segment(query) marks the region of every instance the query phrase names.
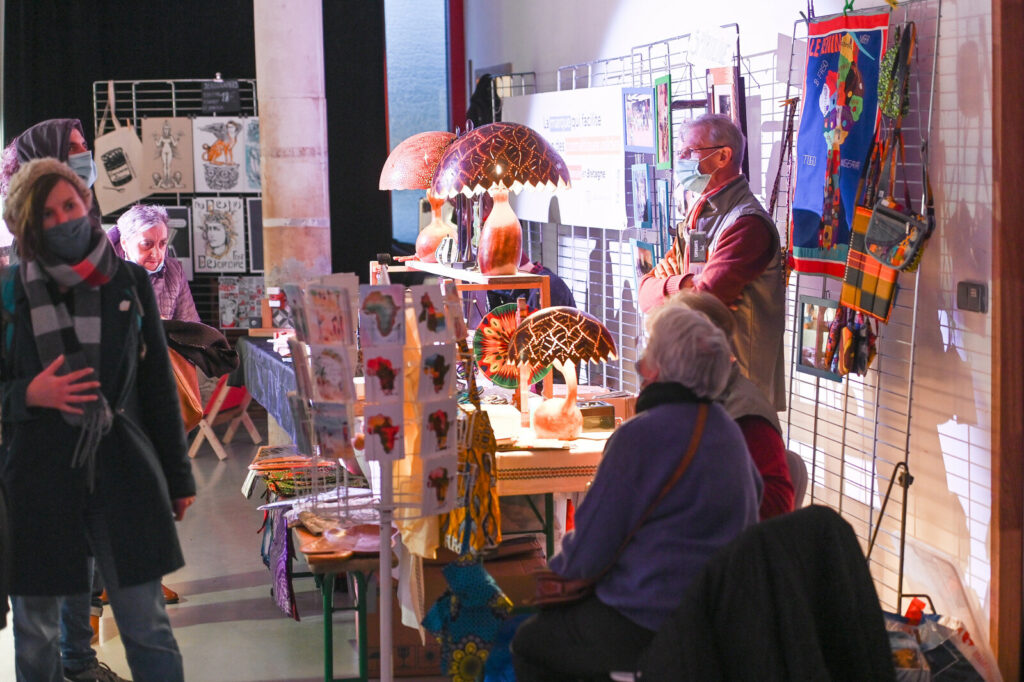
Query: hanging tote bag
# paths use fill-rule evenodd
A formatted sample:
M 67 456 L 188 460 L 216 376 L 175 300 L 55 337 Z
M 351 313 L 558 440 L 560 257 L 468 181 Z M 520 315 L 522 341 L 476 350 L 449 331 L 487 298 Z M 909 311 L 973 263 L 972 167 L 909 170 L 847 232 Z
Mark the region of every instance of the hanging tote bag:
M 184 425 L 186 433 L 197 427 L 203 416 L 203 407 L 200 396 L 197 371 L 194 365 L 173 349 L 168 349 L 177 386 Z
M 105 215 L 136 202 L 148 195 L 139 173 L 143 166 L 143 146 L 132 125 L 122 126 L 117 117 L 115 109 L 116 104 L 113 81 L 108 81 L 108 101 L 98 128 L 94 146 L 98 176 L 94 188 L 101 212 Z M 113 123 L 114 130 L 106 134 L 101 134 L 106 126 L 108 112 Z

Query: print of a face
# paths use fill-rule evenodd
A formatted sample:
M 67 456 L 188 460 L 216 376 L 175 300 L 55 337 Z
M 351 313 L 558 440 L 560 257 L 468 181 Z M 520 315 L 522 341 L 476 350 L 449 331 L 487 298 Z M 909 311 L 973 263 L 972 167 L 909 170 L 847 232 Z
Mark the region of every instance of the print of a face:
M 210 219 L 205 223 L 205 233 L 207 242 L 210 248 L 216 250 L 222 249 L 226 246 L 228 239 L 228 229 L 220 220 Z

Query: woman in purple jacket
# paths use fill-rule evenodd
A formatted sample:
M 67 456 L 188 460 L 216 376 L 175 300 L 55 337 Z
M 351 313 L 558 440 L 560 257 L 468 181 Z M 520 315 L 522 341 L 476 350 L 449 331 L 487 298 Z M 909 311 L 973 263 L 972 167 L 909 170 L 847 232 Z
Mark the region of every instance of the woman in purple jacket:
M 114 244 L 115 251 L 121 257 L 136 263 L 146 269 L 157 299 L 161 317 L 167 319 L 195 322 L 200 321 L 181 263 L 175 258 L 166 254 L 168 240 L 167 213 L 163 206 L 136 204 L 123 213 L 116 226 L 108 232 L 108 237 Z
M 712 555 L 757 521 L 761 482 L 738 426 L 715 400 L 728 384 L 732 366 L 730 342 L 703 314 L 669 302 L 648 316 L 649 339 L 636 368 L 645 381 L 636 403 L 636 416 L 621 425 L 609 439 L 592 485 L 576 514 L 575 529 L 564 536 L 560 552 L 549 559 L 550 569 L 568 578 L 598 578 L 594 595 L 574 604 L 544 609 L 521 625 L 511 645 L 518 681 L 607 678 L 610 671 L 634 671 L 641 651 L 649 644 L 660 625 L 681 602 L 685 589 Z M 694 457 L 683 475 L 645 518 L 645 513 L 678 466 L 694 434 L 701 405 L 707 405 L 707 419 Z M 622 551 L 617 553 L 631 531 L 643 519 Z

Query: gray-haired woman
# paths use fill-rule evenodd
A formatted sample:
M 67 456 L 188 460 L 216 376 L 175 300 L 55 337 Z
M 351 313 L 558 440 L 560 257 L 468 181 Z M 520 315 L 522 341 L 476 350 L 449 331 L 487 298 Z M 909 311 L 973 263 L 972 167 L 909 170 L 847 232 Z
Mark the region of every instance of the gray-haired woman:
M 520 625 L 512 644 L 517 679 L 521 682 L 556 679 L 606 679 L 611 670 L 634 670 L 639 656 L 663 621 L 681 602 L 686 587 L 711 556 L 757 520 L 760 479 L 752 463 L 740 429 L 715 400 L 726 387 L 732 367 L 729 341 L 703 314 L 669 302 L 648 316 L 649 341 L 636 367 L 645 381 L 636 403 L 636 416 L 621 425 L 610 437 L 594 481 L 575 518 L 575 529 L 564 536 L 560 552 L 549 559 L 550 569 L 567 578 L 597 579 L 595 595 L 570 605 L 545 609 Z M 681 477 L 661 495 L 666 481 L 672 480 L 692 440 L 699 445 Z
M 107 234 L 119 256 L 140 265 L 146 269 L 157 300 L 162 318 L 191 322 L 200 321 L 181 263 L 174 257 L 167 254 L 168 238 L 168 215 L 163 206 L 136 204 L 123 213 L 116 225 Z

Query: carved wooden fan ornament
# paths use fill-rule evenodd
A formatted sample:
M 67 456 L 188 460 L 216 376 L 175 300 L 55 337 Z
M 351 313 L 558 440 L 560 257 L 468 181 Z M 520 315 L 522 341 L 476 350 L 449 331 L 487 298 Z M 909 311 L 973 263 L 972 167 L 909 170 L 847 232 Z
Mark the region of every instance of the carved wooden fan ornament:
M 576 362 L 585 361 L 597 362 L 617 359 L 616 346 L 609 330 L 595 317 L 583 311 L 569 307 L 551 307 L 535 312 L 524 319 L 513 334 L 509 346 L 509 356 L 516 362 L 533 366 L 551 364 L 564 376 L 567 388 L 566 398 L 551 398 L 544 401 L 534 413 L 534 431 L 538 437 L 571 440 L 577 438 L 582 429 L 582 413 L 576 404 L 577 388 Z

